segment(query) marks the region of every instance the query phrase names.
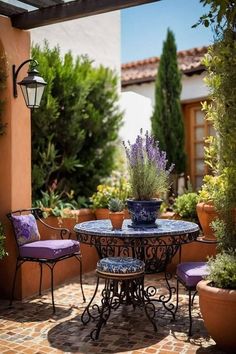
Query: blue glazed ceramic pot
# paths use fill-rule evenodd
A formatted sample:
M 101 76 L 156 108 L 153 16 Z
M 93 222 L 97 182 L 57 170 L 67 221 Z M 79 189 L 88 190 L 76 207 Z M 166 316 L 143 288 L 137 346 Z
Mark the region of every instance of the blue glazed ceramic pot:
M 162 200 L 158 199 L 147 200 L 139 201 L 141 200 L 136 200 L 128 199 L 127 201 L 127 205 L 129 212 L 131 216 L 132 224 L 128 226 L 135 228 L 156 228 L 157 224 L 155 223 L 157 216 L 159 210 L 162 203 Z

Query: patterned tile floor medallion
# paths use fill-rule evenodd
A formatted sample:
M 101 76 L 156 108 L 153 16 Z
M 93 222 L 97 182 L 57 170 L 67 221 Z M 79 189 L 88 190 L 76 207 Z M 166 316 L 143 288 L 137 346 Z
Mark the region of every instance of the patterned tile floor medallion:
M 181 295 L 180 306 L 175 323 L 171 320 L 170 315 L 166 314 L 156 322 L 159 330 L 155 333 L 151 324 L 147 319 L 144 312 L 137 307 L 134 312 L 133 306 L 121 306 L 111 314 L 110 318 L 105 327 L 102 328 L 98 341 L 92 341 L 89 334 L 94 327 L 95 323 L 91 322 L 85 326 L 81 324 L 80 317 L 85 306 L 82 300 L 78 279 L 74 279 L 74 281 L 59 287 L 55 292 L 55 299 L 57 310 L 54 316 L 52 312 L 50 292 L 45 292 L 41 298 L 37 297 L 28 299 L 23 302 L 15 301 L 12 308 L 8 308 L 8 302 L 2 299 L 0 303 L 0 354 L 8 354 L 19 353 L 32 354 L 55 353 L 79 353 L 83 354 L 108 353 L 147 354 L 206 354 L 210 353 L 219 354 L 225 354 L 215 344 L 213 340 L 208 336 L 199 313 L 197 295 L 193 312 L 193 335 L 190 340 L 187 335 L 188 327 L 187 297 L 181 288 Z M 87 304 L 93 293 L 96 280 L 94 272 L 84 275 L 84 287 Z M 146 275 L 145 285 L 160 283 L 160 288 L 164 286 L 163 275 Z

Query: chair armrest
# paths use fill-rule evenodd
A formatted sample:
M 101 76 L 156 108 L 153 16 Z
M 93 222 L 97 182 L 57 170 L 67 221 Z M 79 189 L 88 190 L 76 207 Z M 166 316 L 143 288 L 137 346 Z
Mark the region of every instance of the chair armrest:
M 70 230 L 66 228 L 56 227 L 52 226 L 48 224 L 42 219 L 43 215 L 43 211 L 39 208 L 32 208 L 31 210 L 37 220 L 46 227 L 55 231 L 61 232 L 60 233 L 61 240 L 62 238 L 63 240 L 66 235 L 69 240 L 71 238 L 71 234 Z
M 32 213 L 34 216 L 36 220 L 37 220 L 46 227 L 52 230 L 60 232 L 60 235 L 61 239 L 65 239 L 63 238 L 68 235 L 68 237 L 66 238 L 70 239 L 71 237 L 71 233 L 69 229 L 65 228 L 55 227 L 50 225 L 43 221 L 43 213 L 42 209 L 38 208 L 28 208 L 30 209 L 25 209 L 17 210 L 11 213 L 8 213 L 7 216 L 11 221 L 12 219 L 12 215 L 22 215 Z

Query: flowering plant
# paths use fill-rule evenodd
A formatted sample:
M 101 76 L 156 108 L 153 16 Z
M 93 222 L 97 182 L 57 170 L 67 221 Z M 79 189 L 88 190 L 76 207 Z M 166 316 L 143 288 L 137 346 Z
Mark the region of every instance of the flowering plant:
M 146 132 L 145 137 L 142 136 L 142 129 L 138 135 L 134 144 L 128 142 L 128 146 L 124 144 L 127 158 L 130 177 L 131 192 L 134 199 L 137 200 L 149 200 L 155 198 L 160 197 L 160 194 L 167 191 L 169 187 L 169 175 L 175 165 L 172 164 L 169 169 L 167 166 L 166 152 L 160 150 L 159 146 L 159 142 L 156 142 L 153 137 Z
M 89 198 L 92 203 L 93 208 L 108 208 L 109 201 L 113 198 L 119 198 L 124 204 L 130 192 L 130 186 L 125 177 L 123 176 L 118 175 L 120 174 L 114 172 L 111 177 L 107 180 L 105 184 L 101 184 L 97 186 L 97 191 Z
M 115 188 L 106 184 L 102 184 L 97 186 L 97 192 L 93 194 L 89 201 L 91 201 L 94 208 L 108 208 L 108 204 L 110 200 L 110 199 L 115 197 Z

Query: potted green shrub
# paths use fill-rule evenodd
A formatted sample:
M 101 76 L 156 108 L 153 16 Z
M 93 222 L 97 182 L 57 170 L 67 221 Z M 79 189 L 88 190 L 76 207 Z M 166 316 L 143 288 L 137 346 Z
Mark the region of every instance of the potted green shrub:
M 81 197 L 76 200 L 73 199 L 73 193 L 64 195 L 53 190 L 49 190 L 49 192 L 45 192 L 41 191 L 42 197 L 41 199 L 38 199 L 33 202 L 33 207 L 38 207 L 43 210 L 43 214 L 44 218 L 48 218 L 48 222 L 53 225 L 62 226 L 66 227 L 68 222 L 71 223 L 71 218 L 73 223 L 78 222 L 86 221 L 94 219 L 94 215 L 93 211 L 89 208 L 86 199 Z
M 205 239 L 215 240 L 215 235 L 214 230 L 212 226 L 212 222 L 218 218 L 219 218 L 219 215 L 213 201 L 217 199 L 217 194 L 219 191 L 223 192 L 223 182 L 220 176 L 212 175 L 206 175 L 203 179 L 203 184 L 199 192 L 198 201 L 196 208 L 197 214 L 203 233 Z
M 109 218 L 109 214 L 108 205 L 111 198 L 115 197 L 115 192 L 114 187 L 110 186 L 106 184 L 101 184 L 97 186 L 97 190 L 92 196 L 90 199 L 93 208 L 95 212 L 95 215 L 97 219 L 107 219 Z
M 211 92 L 211 102 L 204 104 L 207 119 L 211 120 L 216 131 L 216 135 L 212 142 L 212 149 L 216 151 L 215 158 L 211 161 L 214 166 L 214 174 L 220 178 L 223 188 L 216 190 L 213 200 L 214 205 L 220 217 L 218 220 L 214 221 L 214 230 L 219 243 L 219 252 L 214 259 L 209 260 L 209 278 L 200 282 L 197 287 L 199 295 L 200 308 L 206 328 L 219 347 L 231 353 L 235 352 L 236 344 L 235 328 L 236 310 L 236 290 L 235 275 L 236 253 L 236 220 L 235 216 L 236 198 L 236 190 L 235 186 L 236 176 L 236 102 L 235 98 L 236 86 L 236 11 L 235 2 L 230 0 L 222 2 L 215 0 L 200 0 L 205 4 L 210 5 L 210 13 L 202 17 L 201 21 L 207 25 L 216 21 L 215 32 L 218 37 L 214 45 L 209 48 L 205 61 L 208 72 L 206 80 Z
M 173 205 L 173 210 L 181 219 L 185 219 L 185 220 L 194 222 L 198 222 L 197 211 L 196 213 L 196 208 L 198 201 L 198 194 L 194 192 L 189 192 L 181 195 L 176 198 Z
M 111 198 L 108 204 L 109 214 L 109 218 L 111 222 L 113 229 L 121 229 L 122 227 L 123 222 L 124 218 L 124 205 L 123 201 L 118 198 Z

